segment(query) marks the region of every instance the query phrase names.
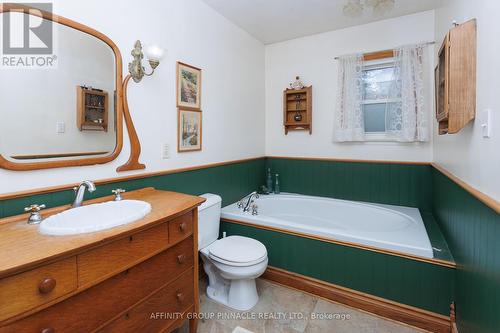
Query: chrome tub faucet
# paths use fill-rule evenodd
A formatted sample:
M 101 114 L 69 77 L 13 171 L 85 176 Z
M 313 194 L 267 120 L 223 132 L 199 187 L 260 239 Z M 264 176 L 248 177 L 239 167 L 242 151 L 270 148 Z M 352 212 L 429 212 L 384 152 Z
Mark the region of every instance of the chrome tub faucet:
M 74 188 L 75 193 L 75 197 L 74 201 L 72 205 L 72 208 L 81 207 L 84 199 L 85 191 L 87 188 L 90 193 L 95 191 L 96 189 L 95 184 L 91 181 L 88 180 L 81 182 L 79 186 Z
M 256 190 L 250 194 L 242 199 L 238 202 L 238 208 L 244 209 L 243 210 L 243 212 L 247 212 L 250 211 L 250 208 L 255 199 L 257 199 L 260 197 L 259 196 Z

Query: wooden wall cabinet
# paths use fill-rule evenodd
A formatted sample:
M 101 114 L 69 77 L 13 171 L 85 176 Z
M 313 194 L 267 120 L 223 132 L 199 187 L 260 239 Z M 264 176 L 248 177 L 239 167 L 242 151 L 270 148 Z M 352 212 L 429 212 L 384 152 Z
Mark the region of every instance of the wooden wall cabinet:
M 293 130 L 308 130 L 310 135 L 312 132 L 312 85 L 299 90 L 291 89 L 286 89 L 283 93 L 284 122 L 285 134 L 288 134 L 288 131 Z
M 438 63 L 435 70 L 436 100 L 436 118 L 439 124 L 439 134 L 451 134 L 459 132 L 466 124 L 475 118 L 476 106 L 476 20 L 474 19 L 453 27 L 446 35 L 438 54 Z
M 100 90 L 86 88 L 81 86 L 77 86 L 77 126 L 80 131 L 108 131 L 108 111 L 109 104 L 107 92 Z

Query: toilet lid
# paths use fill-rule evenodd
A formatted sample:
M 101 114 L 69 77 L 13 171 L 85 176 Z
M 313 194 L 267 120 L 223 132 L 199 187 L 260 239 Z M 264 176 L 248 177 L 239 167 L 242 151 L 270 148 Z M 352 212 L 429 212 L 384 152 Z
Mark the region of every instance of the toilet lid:
M 210 247 L 209 251 L 211 257 L 222 259 L 224 261 L 238 263 L 247 263 L 256 261 L 267 256 L 267 251 L 264 245 L 260 242 L 254 239 L 240 236 L 228 236 L 217 241 Z

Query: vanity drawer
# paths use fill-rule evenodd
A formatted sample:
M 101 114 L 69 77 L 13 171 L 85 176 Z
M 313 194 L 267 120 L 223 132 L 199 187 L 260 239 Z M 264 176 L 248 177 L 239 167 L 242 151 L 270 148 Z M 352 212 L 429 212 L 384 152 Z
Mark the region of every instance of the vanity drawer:
M 71 292 L 77 288 L 77 272 L 76 257 L 72 257 L 9 277 L 0 280 L 0 321 L 1 321 L 29 310 L 53 300 L 61 296 Z
M 193 288 L 194 278 L 194 272 L 191 270 L 182 275 L 176 280 L 153 295 L 143 302 L 134 307 L 102 329 L 98 332 L 119 332 L 123 333 L 130 332 L 158 332 L 166 328 L 179 318 L 187 310 L 194 305 L 194 292 Z M 158 314 L 158 319 L 151 318 L 153 314 Z
M 169 242 L 172 244 L 177 242 L 193 234 L 193 226 L 192 213 L 190 212 L 175 219 L 169 222 Z
M 89 289 L 26 318 L 4 327 L 0 327 L 0 332 L 40 333 L 45 329 L 53 329 L 45 332 L 90 332 L 105 324 L 109 320 L 145 298 L 156 290 L 160 289 L 175 280 L 184 272 L 193 272 L 193 241 L 190 237 L 183 242 L 153 257 L 148 260 L 121 273 Z M 178 255 L 186 255 L 186 259 L 180 263 L 178 259 Z
M 168 228 L 166 223 L 141 232 L 128 237 L 86 252 L 77 256 L 78 268 L 78 284 L 80 287 L 113 275 L 142 261 L 165 249 L 168 245 Z

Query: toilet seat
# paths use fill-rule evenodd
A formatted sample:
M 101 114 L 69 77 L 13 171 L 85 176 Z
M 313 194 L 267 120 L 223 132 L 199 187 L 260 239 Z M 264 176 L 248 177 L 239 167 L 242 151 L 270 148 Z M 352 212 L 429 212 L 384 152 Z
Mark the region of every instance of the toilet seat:
M 264 245 L 260 242 L 251 238 L 239 236 L 229 236 L 213 242 L 208 248 L 209 257 L 217 262 L 232 266 L 249 266 L 257 264 L 267 259 L 267 251 Z

